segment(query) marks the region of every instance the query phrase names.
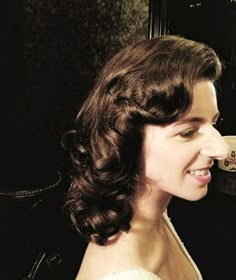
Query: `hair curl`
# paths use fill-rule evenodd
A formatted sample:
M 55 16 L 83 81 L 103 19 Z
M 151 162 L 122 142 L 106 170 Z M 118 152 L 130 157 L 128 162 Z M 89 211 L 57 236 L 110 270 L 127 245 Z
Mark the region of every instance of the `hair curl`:
M 101 73 L 93 90 L 84 103 L 75 121 L 73 130 L 67 133 L 64 144 L 69 151 L 73 165 L 72 183 L 66 199 L 65 206 L 75 227 L 85 240 L 92 241 L 102 245 L 106 243 L 109 237 L 121 230 L 128 232 L 133 213 L 130 203 L 138 188 L 140 169 L 140 159 L 143 140 L 143 128 L 145 124 L 166 124 L 175 121 L 188 112 L 192 103 L 192 89 L 197 80 L 208 79 L 214 82 L 219 76 L 221 72 L 221 64 L 215 52 L 209 47 L 203 44 L 177 36 L 168 35 L 141 41 L 123 49 L 107 63 Z

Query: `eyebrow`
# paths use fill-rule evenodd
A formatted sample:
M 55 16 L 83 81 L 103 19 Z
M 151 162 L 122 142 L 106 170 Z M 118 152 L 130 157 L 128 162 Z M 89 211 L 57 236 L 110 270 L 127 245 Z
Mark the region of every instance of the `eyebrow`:
M 195 122 L 196 124 L 196 122 L 200 123 L 204 123 L 205 122 L 205 118 L 199 117 L 195 116 L 197 117 L 192 116 L 194 117 L 190 117 L 184 118 L 175 122 L 174 124 L 173 122 L 173 126 L 180 125 L 186 123 L 191 123 Z M 216 121 L 219 116 L 220 114 L 218 111 L 214 116 L 212 120 L 214 121 L 215 119 Z

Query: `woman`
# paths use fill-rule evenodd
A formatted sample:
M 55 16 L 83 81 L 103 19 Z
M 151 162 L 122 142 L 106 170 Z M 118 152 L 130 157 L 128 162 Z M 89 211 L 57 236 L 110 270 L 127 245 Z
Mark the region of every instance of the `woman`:
M 71 186 L 67 199 L 66 206 L 75 227 L 84 239 L 89 242 L 78 276 L 76 280 L 91 280 L 158 279 L 169 280 L 202 279 L 199 271 L 179 239 L 165 211 L 173 195 L 193 202 L 202 198 L 207 194 L 207 185 L 211 179 L 210 170 L 215 159 L 222 159 L 228 156 L 228 147 L 215 127 L 219 115 L 214 84 L 221 74 L 221 65 L 218 58 L 212 49 L 202 44 L 176 36 L 162 36 L 157 38 L 143 40 L 122 50 L 107 63 L 102 72 L 91 95 L 86 100 L 75 122 L 74 130 L 66 136 L 71 136 L 69 149 L 74 167 Z

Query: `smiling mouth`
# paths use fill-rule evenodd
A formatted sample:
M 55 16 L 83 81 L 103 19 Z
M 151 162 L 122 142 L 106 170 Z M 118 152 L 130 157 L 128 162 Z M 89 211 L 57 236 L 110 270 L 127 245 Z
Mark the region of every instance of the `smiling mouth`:
M 201 169 L 197 170 L 193 170 L 188 172 L 190 175 L 201 176 L 208 176 L 210 174 L 209 169 Z

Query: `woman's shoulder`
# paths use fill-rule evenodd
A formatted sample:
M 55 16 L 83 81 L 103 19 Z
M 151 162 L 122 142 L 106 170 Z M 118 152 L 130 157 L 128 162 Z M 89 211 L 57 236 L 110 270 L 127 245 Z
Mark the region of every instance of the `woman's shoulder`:
M 104 277 L 101 279 L 99 280 L 162 280 L 158 276 L 153 273 L 146 270 L 142 268 L 136 268 L 138 269 L 134 269 L 122 272 L 114 273 Z

